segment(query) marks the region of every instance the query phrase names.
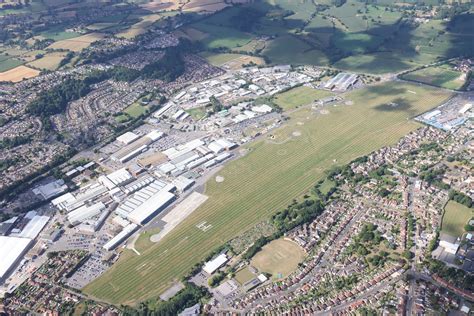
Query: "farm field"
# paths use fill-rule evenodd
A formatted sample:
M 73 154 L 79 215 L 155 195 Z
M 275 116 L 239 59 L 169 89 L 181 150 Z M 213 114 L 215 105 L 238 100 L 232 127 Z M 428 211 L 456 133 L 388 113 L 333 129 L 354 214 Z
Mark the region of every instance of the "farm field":
M 294 88 L 288 91 L 282 93 L 275 96 L 273 100 L 276 104 L 284 110 L 287 110 L 297 108 L 301 106 L 309 104 L 318 99 L 324 98 L 334 94 L 328 91 L 319 90 L 304 86 L 299 86 L 301 87 Z
M 220 53 L 216 54 L 210 53 L 205 53 L 201 55 L 207 60 L 207 61 L 213 65 L 217 66 L 221 66 L 228 69 L 240 69 L 244 65 L 248 64 L 253 63 L 257 65 L 262 65 L 266 63 L 263 58 L 241 54 L 225 53 Z
M 214 177 L 206 183 L 205 194 L 209 196 L 208 200 L 158 243 L 144 251 L 138 256 L 127 250 L 117 263 L 106 273 L 84 288 L 84 293 L 115 304 L 132 304 L 159 295 L 214 249 L 252 227 L 288 205 L 293 199 L 303 195 L 319 180 L 325 176 L 325 171 L 335 165 L 341 165 L 381 147 L 395 143 L 403 136 L 422 125 L 409 119 L 434 107 L 445 101 L 451 94 L 436 89 L 407 83 L 390 82 L 366 88 L 345 94 L 345 99 L 353 101 L 353 106 L 329 106 L 327 115 L 319 115 L 309 109 L 300 109 L 289 114 L 289 119 L 283 126 L 272 133 L 273 138 L 260 139 L 241 149 L 248 151 L 246 155 L 227 164 L 218 174 L 224 178 L 224 182 L 216 182 Z M 204 231 L 197 227 L 204 223 L 209 228 Z M 399 104 L 394 108 L 393 103 Z
M 251 265 L 258 269 L 261 272 L 271 273 L 273 279 L 280 279 L 286 277 L 297 268 L 298 264 L 303 261 L 306 255 L 303 249 L 295 243 L 289 240 L 281 239 L 277 239 L 264 246 L 251 260 Z
M 23 64 L 23 62 L 15 58 L 6 55 L 0 54 L 0 72 L 4 72 L 14 68 L 22 64 Z
M 24 66 L 19 66 L 17 67 L 4 72 L 0 72 L 0 82 L 5 81 L 14 82 L 18 82 L 23 80 L 24 79 L 32 78 L 38 76 L 40 72 L 40 71 Z
M 262 53 L 268 57 L 272 64 L 284 64 L 288 63 L 295 64 L 324 65 L 328 64 L 329 61 L 325 54 L 320 50 L 313 48 L 306 43 L 292 35 L 287 35 L 276 38 L 268 43 Z
M 447 67 L 430 67 L 426 68 L 407 73 L 402 76 L 403 79 L 415 81 L 424 83 L 444 88 L 455 90 L 462 88 L 465 82 L 466 76 L 461 72 L 445 68 Z
M 27 65 L 42 69 L 51 70 L 56 70 L 58 67 L 62 59 L 66 56 L 66 52 L 53 52 L 47 54 L 43 57 L 39 59 L 33 61 L 27 64 Z
M 68 39 L 55 42 L 51 44 L 48 48 L 55 49 L 63 49 L 78 52 L 85 48 L 89 46 L 94 42 L 103 38 L 105 36 L 100 33 L 92 33 L 84 35 L 72 39 Z
M 449 201 L 445 207 L 445 210 L 442 221 L 441 230 L 442 232 L 450 235 L 455 237 L 459 237 L 465 232 L 464 227 L 474 215 L 474 209 L 465 206 L 454 201 Z

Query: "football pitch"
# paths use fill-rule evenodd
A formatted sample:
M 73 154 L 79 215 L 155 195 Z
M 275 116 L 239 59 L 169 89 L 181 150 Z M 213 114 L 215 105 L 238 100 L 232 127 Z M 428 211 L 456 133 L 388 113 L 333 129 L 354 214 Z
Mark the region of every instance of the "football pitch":
M 224 178 L 223 182 L 216 182 L 213 177 L 207 184 L 205 193 L 210 198 L 160 242 L 145 250 L 139 256 L 127 250 L 115 265 L 102 276 L 83 289 L 85 293 L 99 299 L 115 304 L 133 304 L 157 296 L 182 277 L 193 265 L 201 260 L 214 249 L 285 207 L 294 199 L 302 195 L 324 176 L 324 172 L 335 165 L 341 165 L 381 147 L 396 143 L 402 136 L 421 126 L 410 119 L 436 106 L 449 97 L 449 93 L 408 83 L 389 82 L 344 94 L 345 100 L 340 106 L 329 106 L 323 115 L 315 112 L 308 108 L 302 108 L 290 114 L 290 120 L 281 127 L 263 138 L 241 149 L 248 151 L 246 155 L 227 164 L 218 174 Z

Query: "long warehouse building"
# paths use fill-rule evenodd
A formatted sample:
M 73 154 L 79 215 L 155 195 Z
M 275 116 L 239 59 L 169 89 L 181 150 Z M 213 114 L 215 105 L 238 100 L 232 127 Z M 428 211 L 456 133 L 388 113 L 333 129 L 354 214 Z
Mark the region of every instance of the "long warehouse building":
M 132 234 L 138 227 L 136 224 L 130 224 L 124 228 L 120 233 L 115 236 L 102 247 L 108 251 L 112 250 L 116 247 Z
M 27 251 L 32 242 L 32 239 L 26 238 L 6 236 L 0 236 L 0 283 L 3 283 L 13 269 L 23 257 L 23 256 Z

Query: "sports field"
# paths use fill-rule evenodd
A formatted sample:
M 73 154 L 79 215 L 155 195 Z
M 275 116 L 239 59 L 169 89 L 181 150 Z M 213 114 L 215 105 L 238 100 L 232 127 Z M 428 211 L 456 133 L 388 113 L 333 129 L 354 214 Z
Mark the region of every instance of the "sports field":
M 254 256 L 251 261 L 251 265 L 258 269 L 261 272 L 271 273 L 273 279 L 280 279 L 286 277 L 297 268 L 298 263 L 302 262 L 306 255 L 303 249 L 295 243 L 291 241 L 283 239 L 279 239 L 271 242 L 263 247 L 261 251 Z
M 442 221 L 441 231 L 455 237 L 459 237 L 465 232 L 464 227 L 474 215 L 474 209 L 470 208 L 458 203 L 453 201 L 449 201 L 445 208 L 445 210 Z
M 275 96 L 274 101 L 278 106 L 285 110 L 296 108 L 300 106 L 310 104 L 316 100 L 324 98 L 334 94 L 330 92 L 323 90 L 319 90 L 304 86 L 300 86 Z
M 129 250 L 108 272 L 84 288 L 85 293 L 115 304 L 133 304 L 159 295 L 214 249 L 285 207 L 294 199 L 306 193 L 316 182 L 324 177 L 324 171 L 336 164 L 340 165 L 383 146 L 397 142 L 400 137 L 422 125 L 409 119 L 444 102 L 450 96 L 447 92 L 408 83 L 389 82 L 349 93 L 345 96 L 345 100 L 352 100 L 354 105 L 330 107 L 327 115 L 319 115 L 308 109 L 300 109 L 290 114 L 290 119 L 284 126 L 273 132 L 274 139 L 267 138 L 258 140 L 246 147 L 249 151 L 246 155 L 227 164 L 218 174 L 226 180 L 217 183 L 214 178 L 207 182 L 205 193 L 210 198 L 171 232 L 162 241 L 137 256 Z

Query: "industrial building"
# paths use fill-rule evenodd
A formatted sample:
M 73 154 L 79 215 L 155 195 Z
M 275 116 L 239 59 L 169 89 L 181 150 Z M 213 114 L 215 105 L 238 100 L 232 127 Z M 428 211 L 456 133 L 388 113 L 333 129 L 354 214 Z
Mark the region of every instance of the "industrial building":
M 53 181 L 44 185 L 41 185 L 37 187 L 32 190 L 34 194 L 40 196 L 45 200 L 47 200 L 60 194 L 67 190 L 67 185 L 65 185 L 64 180 L 60 179 L 59 180 Z
M 35 239 L 46 225 L 51 217 L 45 216 L 41 216 L 35 215 L 29 220 L 27 224 L 21 231 L 21 232 L 9 234 L 11 235 L 9 236 L 26 238 L 32 239 Z
M 344 73 L 339 73 L 334 77 L 329 80 L 324 84 L 323 88 L 328 90 L 341 91 L 345 91 L 351 87 L 358 81 L 358 77 L 356 74 Z
M 117 137 L 116 140 L 121 143 L 127 145 L 131 143 L 139 138 L 139 135 L 136 134 L 132 132 L 127 132 Z
M 68 214 L 67 217 L 68 220 L 71 225 L 77 225 L 88 219 L 89 219 L 98 215 L 106 208 L 105 205 L 101 202 L 96 203 L 90 206 L 84 205 L 76 209 Z
M 112 250 L 116 247 L 132 234 L 138 227 L 138 225 L 134 224 L 130 224 L 124 228 L 120 233 L 115 236 L 105 244 L 104 244 L 103 248 L 107 250 L 108 251 Z
M 15 237 L 7 236 L 0 236 L 0 282 L 4 282 L 15 266 L 19 263 L 23 256 L 28 250 L 31 245 L 32 240 L 28 238 Z
M 143 224 L 167 207 L 176 197 L 172 192 L 177 188 L 173 185 L 169 184 L 156 180 L 139 190 L 135 192 L 132 196 L 128 198 L 117 208 L 115 212 L 122 217 L 127 219 L 136 224 Z
M 213 259 L 213 260 L 206 262 L 203 268 L 204 271 L 209 274 L 212 274 L 221 267 L 229 260 L 226 255 L 227 254 L 220 254 L 220 255 Z
M 126 146 L 114 153 L 111 157 L 112 160 L 117 161 L 123 163 L 135 157 L 141 153 L 147 150 L 149 145 L 156 141 L 164 136 L 164 133 L 156 130 L 153 130 L 144 136 L 138 139 L 134 139 L 134 140 L 126 144 Z

